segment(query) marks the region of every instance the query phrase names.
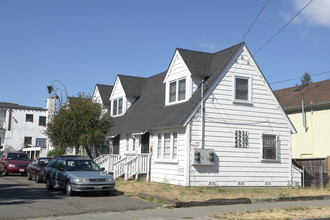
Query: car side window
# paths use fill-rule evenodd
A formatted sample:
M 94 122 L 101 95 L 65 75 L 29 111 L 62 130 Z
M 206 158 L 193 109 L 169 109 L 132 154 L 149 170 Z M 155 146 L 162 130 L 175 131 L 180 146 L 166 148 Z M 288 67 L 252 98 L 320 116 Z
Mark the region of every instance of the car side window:
M 49 162 L 48 166 L 54 168 L 54 167 L 56 160 L 57 159 L 53 159 Z

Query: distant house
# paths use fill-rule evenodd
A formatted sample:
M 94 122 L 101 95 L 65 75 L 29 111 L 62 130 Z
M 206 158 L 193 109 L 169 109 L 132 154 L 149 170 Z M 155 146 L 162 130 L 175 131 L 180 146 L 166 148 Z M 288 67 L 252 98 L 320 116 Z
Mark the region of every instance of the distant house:
M 0 102 L 0 142 L 2 147 L 1 151 L 15 151 L 22 150 L 30 155 L 31 158 L 37 157 L 40 155 L 46 155 L 47 147 L 48 143 L 47 138 L 44 133 L 45 128 L 47 121 L 47 110 L 42 108 L 36 107 L 24 106 L 17 104 L 4 102 Z
M 323 81 L 287 88 L 274 91 L 275 94 L 291 121 L 297 130 L 296 134 L 292 135 L 292 156 L 297 162 L 301 166 L 310 170 L 309 172 L 313 173 L 317 172 L 315 179 L 319 178 L 319 171 L 321 166 L 325 170 L 324 172 L 328 177 L 328 170 L 330 170 L 330 142 L 328 138 L 330 126 L 330 80 Z
M 107 135 L 111 143 L 112 153 L 95 159 L 98 163 L 110 172 L 114 172 L 115 177 L 123 175 L 127 178 L 144 172 L 151 181 L 186 186 L 289 186 L 301 184 L 300 170 L 291 163 L 291 135 L 295 130 L 278 102 L 251 54 L 244 42 L 215 53 L 208 53 L 182 49 L 176 49 L 167 71 L 147 78 L 118 75 L 116 79 L 109 99 L 111 103 L 110 114 L 113 118 L 113 125 Z

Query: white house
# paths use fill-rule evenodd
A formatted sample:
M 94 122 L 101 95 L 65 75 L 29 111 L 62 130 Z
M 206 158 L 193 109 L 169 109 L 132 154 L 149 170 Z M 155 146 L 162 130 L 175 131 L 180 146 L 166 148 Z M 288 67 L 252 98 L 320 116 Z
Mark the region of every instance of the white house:
M 101 84 L 96 84 L 93 94 L 92 99 L 93 97 L 93 101 L 94 101 L 101 104 L 103 107 L 103 113 L 105 114 L 109 112 L 110 110 L 110 100 L 109 98 L 111 94 L 113 87 L 114 86 Z
M 31 158 L 42 156 L 46 156 L 46 151 L 48 143 L 47 138 L 44 132 L 47 121 L 47 110 L 39 107 L 34 107 L 24 106 L 17 104 L 4 102 L 0 102 L 0 142 L 2 147 L 1 151 L 15 151 L 22 150 L 30 155 Z
M 241 43 L 215 53 L 209 53 L 180 49 L 176 49 L 167 71 L 148 78 L 134 77 L 118 75 L 110 96 L 111 108 L 110 114 L 113 118 L 113 125 L 108 133 L 112 148 L 112 155 L 101 155 L 96 161 L 110 172 L 114 172 L 115 177 L 122 175 L 128 178 L 139 173 L 146 173 L 150 181 L 187 186 L 289 186 L 301 184 L 300 170 L 291 164 L 291 134 L 296 132 L 270 88 L 265 78 L 245 44 Z

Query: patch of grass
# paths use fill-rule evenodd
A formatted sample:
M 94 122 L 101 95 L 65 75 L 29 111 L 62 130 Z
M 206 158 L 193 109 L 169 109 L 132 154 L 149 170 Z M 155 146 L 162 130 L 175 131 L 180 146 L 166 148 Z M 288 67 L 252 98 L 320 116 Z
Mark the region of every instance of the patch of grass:
M 203 201 L 211 199 L 217 199 L 221 198 L 223 199 L 246 198 L 262 198 L 296 196 L 307 196 L 330 195 L 330 191 L 329 188 L 321 189 L 310 188 L 302 189 L 295 188 L 265 187 L 237 187 L 239 188 L 231 187 L 207 187 L 203 186 L 199 187 L 188 187 L 173 185 L 162 183 L 155 183 L 140 181 L 134 181 L 128 182 L 121 180 L 117 180 L 116 189 L 122 192 L 127 196 L 138 197 L 138 194 L 142 192 L 171 199 L 176 199 L 184 202 L 197 201 Z

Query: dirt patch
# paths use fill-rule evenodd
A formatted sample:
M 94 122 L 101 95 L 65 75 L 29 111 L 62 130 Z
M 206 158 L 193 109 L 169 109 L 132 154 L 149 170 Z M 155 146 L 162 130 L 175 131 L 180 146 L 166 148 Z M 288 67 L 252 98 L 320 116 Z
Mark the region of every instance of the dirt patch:
M 302 208 L 282 209 L 278 210 L 258 211 L 252 211 L 240 213 L 230 213 L 216 214 L 211 217 L 222 219 L 231 220 L 238 220 L 242 219 L 247 220 L 251 219 L 256 220 L 262 220 L 260 219 L 267 220 L 267 219 L 271 220 L 275 219 L 279 220 L 286 219 L 284 220 L 293 219 L 318 218 L 320 218 L 326 216 L 330 216 L 330 207 L 316 208 L 311 207 L 309 208 Z

